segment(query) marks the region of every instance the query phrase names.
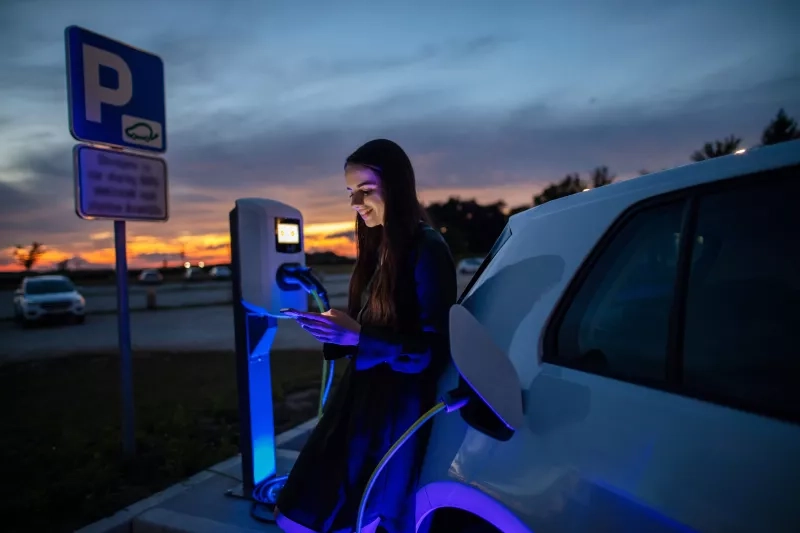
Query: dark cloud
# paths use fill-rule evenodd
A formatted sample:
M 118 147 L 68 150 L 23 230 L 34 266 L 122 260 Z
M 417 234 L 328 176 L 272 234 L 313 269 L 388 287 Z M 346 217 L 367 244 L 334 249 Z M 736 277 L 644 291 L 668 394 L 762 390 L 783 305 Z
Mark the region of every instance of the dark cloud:
M 425 44 L 407 53 L 390 56 L 384 55 L 369 55 L 369 49 L 361 56 L 335 60 L 313 57 L 302 63 L 304 78 L 311 76 L 319 79 L 357 74 L 374 75 L 384 71 L 401 69 L 425 63 L 436 63 L 440 66 L 452 66 L 452 63 L 467 60 L 473 60 L 483 55 L 499 51 L 505 45 L 514 42 L 513 36 L 488 34 L 472 38 L 447 42 Z
M 212 195 L 196 192 L 172 192 L 170 195 L 170 201 L 174 203 L 213 203 L 219 201 L 219 198 Z
M 135 259 L 151 262 L 154 261 L 174 261 L 181 260 L 181 257 L 179 253 L 142 253 L 135 256 Z
M 66 99 L 66 77 L 64 64 L 53 64 L 39 65 L 27 63 L 22 60 L 0 61 L 3 74 L 0 78 L 0 90 L 7 95 L 14 95 L 29 98 L 39 98 L 47 100 Z
M 12 184 L 0 181 L 0 211 L 4 220 L 13 218 L 16 215 L 41 207 L 41 202 L 36 195 L 29 192 L 22 188 Z
M 326 236 L 326 239 L 332 239 L 345 238 L 351 241 L 351 242 L 355 242 L 355 235 L 354 231 L 347 231 L 331 234 Z

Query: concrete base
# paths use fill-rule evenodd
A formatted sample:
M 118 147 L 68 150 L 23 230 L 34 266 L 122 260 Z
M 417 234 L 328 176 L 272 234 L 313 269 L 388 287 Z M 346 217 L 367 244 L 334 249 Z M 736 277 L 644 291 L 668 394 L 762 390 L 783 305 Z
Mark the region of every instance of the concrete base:
M 225 493 L 241 484 L 241 458 L 237 456 L 212 467 L 186 480 L 144 500 L 136 503 L 112 516 L 81 529 L 77 533 L 231 533 L 280 532 L 279 528 L 273 524 L 260 523 L 250 516 L 251 501 L 228 496 Z M 299 449 L 316 423 L 314 419 L 276 437 L 277 470 L 280 475 L 289 472 L 299 453 Z

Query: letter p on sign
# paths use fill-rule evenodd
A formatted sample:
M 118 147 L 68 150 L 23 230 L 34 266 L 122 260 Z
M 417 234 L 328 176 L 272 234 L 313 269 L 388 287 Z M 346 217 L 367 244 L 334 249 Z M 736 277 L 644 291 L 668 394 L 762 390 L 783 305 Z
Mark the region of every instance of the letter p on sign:
M 133 91 L 132 75 L 129 66 L 119 55 L 83 43 L 82 50 L 85 98 L 85 110 L 86 120 L 97 123 L 102 123 L 102 104 L 106 104 L 121 107 L 129 103 L 132 97 Z M 116 88 L 103 87 L 100 83 L 100 66 L 113 69 L 117 74 L 118 83 Z

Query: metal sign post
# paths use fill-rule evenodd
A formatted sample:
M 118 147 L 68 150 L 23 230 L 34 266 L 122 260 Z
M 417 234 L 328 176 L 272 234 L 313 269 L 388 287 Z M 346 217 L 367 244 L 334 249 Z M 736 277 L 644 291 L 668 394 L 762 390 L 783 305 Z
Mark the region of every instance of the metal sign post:
M 128 455 L 135 454 L 135 421 L 126 239 L 126 221 L 168 221 L 168 186 L 166 162 L 160 158 L 129 152 L 135 150 L 160 154 L 166 151 L 166 113 L 163 62 L 159 57 L 76 26 L 70 26 L 65 31 L 70 133 L 75 139 L 89 144 L 77 144 L 73 150 L 73 159 L 75 186 L 75 210 L 79 217 L 88 220 L 114 220 L 117 293 L 118 335 L 120 355 L 123 450 Z

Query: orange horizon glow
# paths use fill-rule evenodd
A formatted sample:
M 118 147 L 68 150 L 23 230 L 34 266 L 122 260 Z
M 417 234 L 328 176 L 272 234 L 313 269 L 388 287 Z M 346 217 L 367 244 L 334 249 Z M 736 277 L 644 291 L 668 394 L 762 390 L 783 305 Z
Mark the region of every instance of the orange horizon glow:
M 133 269 L 163 267 L 163 260 L 140 258 L 144 254 L 169 254 L 167 267 L 176 267 L 182 265 L 184 261 L 195 265 L 202 261 L 207 266 L 230 263 L 230 239 L 227 233 L 210 234 L 163 239 L 144 235 L 129 236 L 127 240 L 127 250 L 128 266 Z M 345 233 L 353 230 L 355 222 L 351 221 L 310 224 L 304 228 L 305 248 L 308 253 L 329 251 L 341 256 L 355 257 L 355 244 L 345 236 L 329 237 L 335 235 Z M 84 268 L 113 268 L 115 261 L 115 252 L 113 246 L 74 253 L 58 247 L 48 247 L 45 243 L 45 252 L 33 270 L 45 270 L 52 269 L 62 261 L 78 257 L 90 263 Z M 89 239 L 93 241 L 113 239 L 113 232 L 97 232 L 89 235 Z M 16 263 L 0 265 L 0 272 L 18 272 L 23 269 Z M 0 252 L 9 258 L 13 257 L 15 248 L 11 247 Z M 179 258 L 182 250 L 185 254 L 185 259 Z

